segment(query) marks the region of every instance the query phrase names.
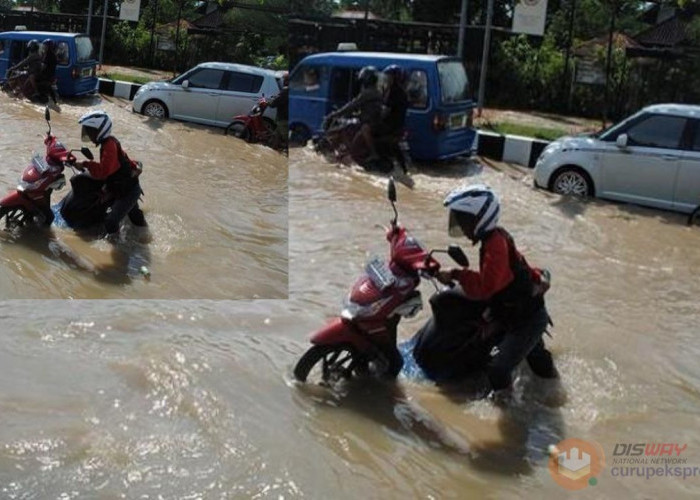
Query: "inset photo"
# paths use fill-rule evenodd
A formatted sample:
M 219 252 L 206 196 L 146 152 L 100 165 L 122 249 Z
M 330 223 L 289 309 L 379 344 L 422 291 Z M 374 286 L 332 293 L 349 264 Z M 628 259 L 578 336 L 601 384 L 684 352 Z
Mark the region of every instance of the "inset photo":
M 18 11 L 0 22 L 0 151 L 4 166 L 0 175 L 0 299 L 230 299 L 287 298 L 288 290 L 287 50 L 286 7 L 269 2 L 240 11 L 210 3 L 181 3 L 180 8 L 166 9 L 142 2 L 134 14 L 123 8 L 107 15 L 104 24 L 100 11 L 75 16 L 77 24 L 67 31 L 61 14 L 38 12 L 32 17 Z

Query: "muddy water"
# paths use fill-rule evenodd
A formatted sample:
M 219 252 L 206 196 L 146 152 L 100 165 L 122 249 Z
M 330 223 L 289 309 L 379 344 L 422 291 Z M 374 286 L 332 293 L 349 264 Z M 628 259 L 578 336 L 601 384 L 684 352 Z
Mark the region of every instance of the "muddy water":
M 504 200 L 503 221 L 533 264 L 549 266 L 554 276 L 548 304 L 556 326 L 549 342 L 562 375 L 562 388 L 544 385 L 521 369 L 516 387 L 517 403 L 505 413 L 454 391 L 444 393 L 429 385 L 401 376 L 397 384 L 350 384 L 337 394 L 290 382 L 291 367 L 306 348 L 308 334 L 337 312 L 341 301 L 369 254 L 386 252 L 382 230 L 372 227 L 390 220 L 383 179 L 326 165 L 307 152 L 293 151 L 290 160 L 290 300 L 278 301 L 8 301 L 0 304 L 4 343 L 0 353 L 0 497 L 7 498 L 574 498 L 696 498 L 700 492 L 700 478 L 616 478 L 610 473 L 615 443 L 685 442 L 687 465 L 700 466 L 698 427 L 700 373 L 695 325 L 700 311 L 697 303 L 700 233 L 684 228 L 682 217 L 612 204 L 565 202 L 532 189 L 530 176 L 462 164 L 427 170 L 416 176 L 416 190 L 398 189 L 400 218 L 427 246 L 446 246 L 443 194 L 464 178 L 491 183 Z M 596 485 L 576 493 L 563 490 L 549 476 L 544 451 L 548 445 L 569 437 L 599 441 L 609 462 Z M 426 313 L 401 325 L 401 338 L 408 338 L 426 318 Z M 469 247 L 468 256 L 476 263 L 476 249 Z
M 287 158 L 273 151 L 224 136 L 222 130 L 171 121 L 157 121 L 133 114 L 127 101 L 96 97 L 62 102 L 60 112 L 52 112 L 52 130 L 70 149 L 82 146 L 77 119 L 88 110 L 103 108 L 111 114 L 114 123 L 113 132 L 130 156 L 144 163 L 141 185 L 146 193 L 142 203 L 151 231 L 150 243 L 127 224 L 121 242 L 114 247 L 90 235 L 84 238 L 67 229 L 53 228 L 50 235 L 32 229 L 9 234 L 4 231 L 0 240 L 0 297 L 5 298 L 203 298 L 208 299 L 283 298 L 287 296 L 288 267 L 287 182 Z M 3 160 L 0 178 L 3 194 L 13 188 L 34 152 L 43 152 L 42 138 L 47 129 L 42 107 L 0 96 L 0 148 Z M 145 280 L 138 270 L 144 265 L 151 271 L 150 281 Z M 54 192 L 53 202 L 57 202 L 67 191 Z

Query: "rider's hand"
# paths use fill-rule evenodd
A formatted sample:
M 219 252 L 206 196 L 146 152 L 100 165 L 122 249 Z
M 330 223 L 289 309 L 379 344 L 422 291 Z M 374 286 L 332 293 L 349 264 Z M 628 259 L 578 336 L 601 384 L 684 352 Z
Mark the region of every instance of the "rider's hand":
M 435 276 L 438 281 L 443 284 L 448 285 L 453 283 L 453 275 L 452 270 L 442 270 L 437 272 L 436 276 Z
M 83 161 L 79 162 L 75 162 L 74 167 L 81 171 L 85 171 L 87 167 L 86 166 L 87 162 L 86 161 Z

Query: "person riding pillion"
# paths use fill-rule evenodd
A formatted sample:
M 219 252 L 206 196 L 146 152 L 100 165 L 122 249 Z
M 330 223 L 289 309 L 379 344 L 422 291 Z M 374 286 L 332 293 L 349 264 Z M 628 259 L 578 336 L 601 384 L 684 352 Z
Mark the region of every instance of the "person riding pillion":
M 108 114 L 101 110 L 87 112 L 77 121 L 82 127 L 81 133 L 83 141 L 90 141 L 100 146 L 100 161 L 83 161 L 75 166 L 87 170 L 92 177 L 104 181 L 106 190 L 114 196 L 115 200 L 105 219 L 104 224 L 108 239 L 113 240 L 117 237 L 121 220 L 128 214 L 131 221 L 134 225 L 143 227 L 148 226 L 143 213 L 138 206 L 138 201 L 142 191 L 139 180 L 141 169 L 141 164 L 130 159 L 123 150 L 119 141 L 111 135 L 112 121 Z
M 42 68 L 38 78 L 39 81 L 47 86 L 49 90 L 50 96 L 55 103 L 57 103 L 57 97 L 51 85 L 55 77 L 58 60 L 55 47 L 55 42 L 50 39 L 45 39 L 42 43 Z
M 523 255 L 518 251 L 511 235 L 503 228 L 499 226 L 500 204 L 497 196 L 489 187 L 479 184 L 453 190 L 443 201 L 449 212 L 449 235 L 454 236 L 466 236 L 473 244 L 480 243 L 479 270 L 456 268 L 440 271 L 437 277 L 442 283 L 459 282 L 465 295 L 472 300 L 482 300 L 488 303 L 490 320 L 496 324 L 494 329 L 504 332 L 503 338 L 497 346 L 485 372 L 494 396 L 507 395 L 512 383 L 512 370 L 525 358 L 533 372 L 542 378 L 556 378 L 558 374 L 549 351 L 544 347 L 543 334 L 551 322 L 545 306 L 544 294 L 549 287 L 549 272 L 529 266 Z
M 409 101 L 404 86 L 405 75 L 403 69 L 395 63 L 386 67 L 382 72 L 385 75 L 387 84 L 384 92 L 382 114 L 382 120 L 375 132 L 376 136 L 386 136 L 390 138 L 389 145 L 392 155 L 399 163 L 404 173 L 407 173 L 407 166 L 399 145 L 399 142 L 404 129 L 406 116 L 409 105 Z
M 382 117 L 382 95 L 377 86 L 378 79 L 377 70 L 374 66 L 367 66 L 362 68 L 358 74 L 358 79 L 361 85 L 361 89 L 358 95 L 352 100 L 339 109 L 329 114 L 326 118 L 326 123 L 334 118 L 350 114 L 355 112 L 359 112 L 359 118 L 362 125 L 355 137 L 353 141 L 363 140 L 370 152 L 369 159 L 375 158 L 378 156 L 375 148 L 373 136 L 376 135 L 378 127 L 380 126 Z

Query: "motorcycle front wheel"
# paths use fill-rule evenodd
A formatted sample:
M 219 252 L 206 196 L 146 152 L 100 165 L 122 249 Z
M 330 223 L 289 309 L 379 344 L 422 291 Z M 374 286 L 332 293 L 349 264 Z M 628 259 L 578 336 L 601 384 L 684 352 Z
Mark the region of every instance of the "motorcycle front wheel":
M 297 363 L 294 369 L 294 377 L 302 383 L 312 378 L 311 382 L 326 385 L 332 385 L 342 379 L 351 378 L 355 369 L 362 365 L 355 349 L 348 345 L 341 344 L 339 345 L 317 345 L 310 347 Z
M 22 207 L 0 207 L 0 222 L 4 221 L 4 225 L 6 229 L 11 229 L 23 226 L 32 220 L 31 214 Z
M 244 122 L 238 121 L 234 121 L 228 125 L 225 131 L 225 135 L 231 135 L 234 137 L 242 139 L 248 141 L 250 137 L 250 133 L 248 128 Z

